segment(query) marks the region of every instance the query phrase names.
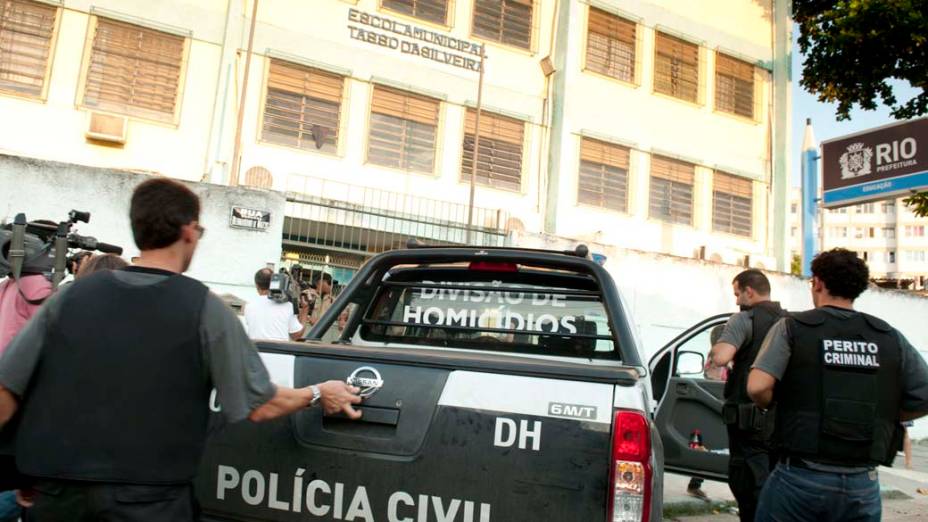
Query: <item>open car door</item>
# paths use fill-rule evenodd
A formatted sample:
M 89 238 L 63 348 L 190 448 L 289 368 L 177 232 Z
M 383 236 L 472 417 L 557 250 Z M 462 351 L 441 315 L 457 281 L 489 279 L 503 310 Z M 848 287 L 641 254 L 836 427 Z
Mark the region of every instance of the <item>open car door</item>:
M 725 383 L 724 376 L 705 371 L 705 365 L 711 346 L 711 333 L 715 327 L 721 328 L 731 314 L 722 314 L 708 318 L 684 331 L 656 353 L 649 363 L 653 393 L 657 408 L 655 419 L 664 447 L 665 470 L 705 478 L 726 481 L 728 472 L 728 436 L 722 417 L 723 395 Z M 693 449 L 690 442 L 698 432 L 702 441 L 702 447 Z

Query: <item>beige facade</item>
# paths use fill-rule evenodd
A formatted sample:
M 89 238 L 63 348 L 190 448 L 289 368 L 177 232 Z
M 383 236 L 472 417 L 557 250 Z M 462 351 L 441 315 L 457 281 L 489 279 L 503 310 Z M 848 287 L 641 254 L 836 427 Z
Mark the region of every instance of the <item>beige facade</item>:
M 928 218 L 918 218 L 904 204 L 902 198 L 886 200 L 823 211 L 823 221 L 818 230 L 824 249 L 841 247 L 857 252 L 858 256 L 867 262 L 873 279 L 890 286 L 900 285 L 905 288 L 920 290 L 928 288 Z M 790 247 L 793 255 L 801 255 L 801 195 L 799 189 L 792 189 L 790 200 Z
M 775 118 L 772 73 L 774 57 L 773 1 L 733 0 L 706 2 L 587 0 L 505 0 L 434 0 L 409 3 L 390 0 L 274 0 L 260 2 L 246 91 L 244 71 L 251 1 L 175 0 L 154 3 L 122 0 L 7 1 L 0 29 L 14 40 L 13 58 L 0 58 L 0 152 L 93 166 L 153 172 L 190 180 L 229 184 L 239 99 L 245 91 L 239 182 L 289 193 L 284 249 L 306 257 L 343 255 L 349 265 L 409 237 L 455 243 L 464 242 L 480 52 L 486 55 L 475 222 L 480 242 L 499 245 L 513 229 L 549 233 L 636 249 L 770 268 L 775 266 L 772 218 L 779 212 L 772 203 L 773 128 L 789 124 Z M 46 70 L 16 66 L 16 53 L 45 57 Z M 675 164 L 665 173 L 654 165 Z M 34 35 L 39 26 L 49 38 Z

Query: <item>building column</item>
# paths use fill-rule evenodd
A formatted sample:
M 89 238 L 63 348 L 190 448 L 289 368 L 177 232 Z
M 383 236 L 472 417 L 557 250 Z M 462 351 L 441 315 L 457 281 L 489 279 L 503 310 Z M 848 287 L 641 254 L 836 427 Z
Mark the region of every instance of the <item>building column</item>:
M 787 197 L 790 181 L 789 176 L 791 112 L 790 108 L 791 60 L 792 21 L 790 14 L 791 0 L 773 0 L 773 33 L 772 37 L 774 49 L 773 72 L 773 102 L 772 171 L 772 198 L 771 217 L 773 224 L 773 254 L 777 261 L 777 269 L 781 271 L 789 271 L 790 265 L 789 261 L 786 223 L 788 211 Z
M 244 2 L 228 0 L 223 40 L 217 74 L 216 90 L 213 102 L 212 118 L 202 180 L 217 184 L 226 184 L 228 179 L 228 172 L 231 167 L 232 148 L 235 131 L 235 110 L 238 106 L 238 91 L 236 73 L 236 62 L 237 52 L 245 30 Z
M 543 232 L 550 234 L 557 234 L 557 219 L 560 194 L 561 155 L 566 131 L 565 120 L 566 88 L 569 57 L 568 51 L 570 31 L 571 8 L 576 3 L 572 0 L 564 0 L 557 3 L 555 34 L 551 36 L 556 40 L 552 58 L 555 70 L 550 81 L 551 89 L 549 93 L 552 108 L 550 117 L 547 179 L 544 212 Z
M 694 229 L 701 233 L 712 234 L 713 182 L 713 170 L 707 167 L 696 165 L 693 192 L 693 225 Z

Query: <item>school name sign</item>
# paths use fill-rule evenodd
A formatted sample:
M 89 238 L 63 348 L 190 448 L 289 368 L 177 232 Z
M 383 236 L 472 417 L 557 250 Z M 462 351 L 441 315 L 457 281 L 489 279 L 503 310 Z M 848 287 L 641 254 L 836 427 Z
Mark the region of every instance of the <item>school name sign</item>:
M 352 39 L 428 60 L 476 72 L 480 72 L 480 58 L 484 50 L 483 44 L 463 40 L 410 24 L 385 17 L 371 14 L 352 8 L 348 12 L 348 28 Z

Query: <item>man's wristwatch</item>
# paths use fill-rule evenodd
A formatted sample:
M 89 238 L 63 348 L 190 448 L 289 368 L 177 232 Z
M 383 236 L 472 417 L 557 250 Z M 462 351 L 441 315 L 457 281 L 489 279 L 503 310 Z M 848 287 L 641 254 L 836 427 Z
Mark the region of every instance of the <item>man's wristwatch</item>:
M 316 406 L 321 399 L 322 395 L 320 390 L 317 385 L 312 385 L 310 386 L 313 396 L 308 407 L 312 407 Z

